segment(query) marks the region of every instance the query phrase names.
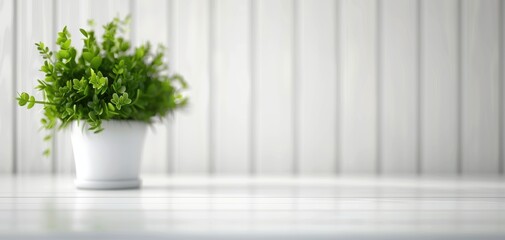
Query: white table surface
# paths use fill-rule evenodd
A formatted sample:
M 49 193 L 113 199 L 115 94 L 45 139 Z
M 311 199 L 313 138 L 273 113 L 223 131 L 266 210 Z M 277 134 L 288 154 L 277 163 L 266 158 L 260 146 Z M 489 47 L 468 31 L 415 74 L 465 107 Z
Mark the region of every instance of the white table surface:
M 103 191 L 76 190 L 71 176 L 0 176 L 0 239 L 145 239 L 149 237 L 153 239 L 469 239 L 505 239 L 505 178 L 421 178 L 415 177 L 379 178 L 375 177 L 349 178 L 342 177 L 336 178 L 208 178 L 143 176 L 143 187 L 137 190 Z

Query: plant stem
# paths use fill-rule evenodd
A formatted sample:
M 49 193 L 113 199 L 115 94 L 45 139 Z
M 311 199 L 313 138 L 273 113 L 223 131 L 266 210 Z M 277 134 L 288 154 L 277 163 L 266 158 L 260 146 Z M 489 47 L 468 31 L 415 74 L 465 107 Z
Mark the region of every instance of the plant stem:
M 57 106 L 57 104 L 55 103 L 40 101 L 34 101 L 34 103 L 48 105 L 53 105 Z

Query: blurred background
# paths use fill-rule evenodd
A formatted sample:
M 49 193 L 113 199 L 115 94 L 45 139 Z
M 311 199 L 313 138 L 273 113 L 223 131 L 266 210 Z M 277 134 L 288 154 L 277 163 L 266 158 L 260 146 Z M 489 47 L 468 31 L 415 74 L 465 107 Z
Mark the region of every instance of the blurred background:
M 42 76 L 38 70 L 42 62 L 33 43 L 42 41 L 53 47 L 57 32 L 67 25 L 73 36 L 73 45 L 81 46 L 79 28 L 87 28 L 87 19 L 94 19 L 98 28 L 114 17 L 132 15 L 132 28 L 128 35 L 135 45 L 148 41 L 166 44 L 171 71 L 183 74 L 189 83 L 190 107 L 153 125 L 147 136 L 142 162 L 143 173 L 223 175 L 338 175 L 342 174 L 395 175 L 498 175 L 504 173 L 504 93 L 504 63 L 505 5 L 503 1 L 444 0 L 103 0 L 0 0 L 0 174 L 74 173 L 72 150 L 68 131 L 59 132 L 51 142 L 44 142 L 39 122 L 41 113 L 17 107 L 15 97 L 18 92 L 35 93 L 36 79 Z M 41 156 L 46 146 L 52 146 L 54 152 L 47 159 Z

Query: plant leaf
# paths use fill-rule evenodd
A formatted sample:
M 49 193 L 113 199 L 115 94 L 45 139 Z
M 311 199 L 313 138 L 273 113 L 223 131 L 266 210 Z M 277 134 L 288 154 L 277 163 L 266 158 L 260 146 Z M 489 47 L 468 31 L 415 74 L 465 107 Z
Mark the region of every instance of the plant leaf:
M 81 28 L 79 29 L 83 36 L 88 37 L 88 35 L 87 31 Z
M 19 106 L 23 106 L 26 105 L 29 100 L 30 97 L 28 93 L 24 92 L 22 93 L 21 93 L 17 100 L 18 100 L 18 102 Z
M 100 56 L 96 56 L 91 60 L 90 64 L 93 69 L 98 69 L 98 68 L 101 64 L 102 62 L 102 58 Z
M 30 96 L 28 103 L 27 108 L 30 109 L 34 106 L 35 102 L 35 98 L 32 96 Z
M 92 58 L 93 60 L 94 55 L 92 53 L 88 52 L 83 52 L 82 55 L 84 59 L 88 62 L 91 62 Z
M 66 27 L 56 35 L 56 42 L 57 50 L 51 51 L 46 43 L 40 42 L 35 44 L 38 52 L 41 56 L 43 64 L 38 68 L 44 73 L 44 77 L 37 81 L 35 88 L 43 99 L 39 100 L 24 91 L 16 98 L 19 105 L 29 108 L 33 108 L 35 104 L 41 104 L 43 113 L 41 120 L 44 129 L 63 128 L 68 126 L 73 119 L 88 122 L 90 131 L 99 132 L 103 130 L 102 125 L 102 120 L 120 119 L 136 120 L 150 122 L 153 117 L 163 117 L 185 104 L 187 99 L 181 90 L 188 87 L 182 76 L 168 73 L 168 65 L 164 59 L 165 48 L 154 49 L 149 42 L 132 49 L 125 30 L 128 26 L 128 20 L 116 18 L 103 26 L 104 30 L 101 36 L 97 36 L 95 30 L 78 29 L 83 36 L 83 45 L 81 49 L 77 49 L 73 46 L 70 33 Z

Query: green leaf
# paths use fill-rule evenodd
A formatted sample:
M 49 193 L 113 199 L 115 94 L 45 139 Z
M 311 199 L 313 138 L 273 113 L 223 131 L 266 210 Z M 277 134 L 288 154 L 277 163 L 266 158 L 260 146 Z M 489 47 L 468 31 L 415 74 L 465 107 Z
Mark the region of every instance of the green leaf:
M 111 102 L 115 104 L 117 109 L 120 110 L 121 110 L 122 104 L 121 96 L 120 98 L 117 93 L 114 93 L 113 95 L 113 99 L 112 97 Z
M 122 93 L 124 94 L 120 97 L 120 101 L 124 104 L 123 105 L 129 104 L 131 103 L 131 99 L 129 99 L 128 94 L 129 93 Z
M 101 64 L 102 62 L 102 58 L 100 56 L 96 56 L 91 60 L 90 64 L 93 69 L 98 69 L 98 68 Z
M 70 56 L 68 51 L 66 50 L 61 50 L 58 52 L 58 56 L 63 59 L 66 59 L 70 57 L 68 56 Z
M 52 139 L 52 135 L 46 135 L 43 139 L 44 141 L 48 141 Z
M 186 89 L 188 86 L 188 85 L 184 79 L 181 75 L 175 74 L 177 75 L 175 75 L 171 78 L 180 84 L 182 88 Z
M 95 55 L 90 52 L 83 52 L 82 55 L 84 59 L 88 62 L 92 62 L 91 61 L 93 58 L 94 56 Z
M 89 117 L 92 121 L 96 121 L 97 120 L 95 112 L 91 111 L 91 113 L 90 111 L 88 115 Z
M 83 36 L 88 37 L 88 35 L 87 31 L 81 28 L 79 29 Z
M 114 93 L 112 98 L 111 102 L 115 104 L 119 103 L 119 97 L 117 93 Z
M 120 45 L 121 50 L 124 51 L 128 50 L 130 46 L 131 45 L 127 42 L 122 42 Z
M 73 79 L 73 87 L 75 90 L 79 90 L 80 88 L 80 83 L 78 79 Z
M 98 93 L 103 94 L 107 88 L 107 84 L 108 82 L 106 77 L 102 77 L 101 71 L 100 73 L 99 71 L 97 76 L 94 72 L 94 71 L 91 72 L 90 83 L 92 84 L 93 88 L 97 90 Z M 96 97 L 95 95 L 94 97 Z
M 26 105 L 29 100 L 30 97 L 28 93 L 24 92 L 22 93 L 21 93 L 17 100 L 18 100 L 18 102 L 19 106 L 23 106 Z
M 89 19 L 87 22 L 88 25 L 92 27 L 95 25 L 95 21 L 93 19 Z
M 48 148 L 44 150 L 42 154 L 43 154 L 44 157 L 49 157 L 50 155 L 51 150 Z
M 30 109 L 34 106 L 35 102 L 35 100 L 34 96 L 30 96 L 28 103 L 27 108 Z
M 113 105 L 110 103 L 107 104 L 107 105 L 109 109 L 109 110 L 114 111 L 115 111 L 115 109 L 114 105 Z
M 136 58 L 140 59 L 144 57 L 145 53 L 144 48 L 140 47 L 142 48 L 139 48 L 137 49 L 135 54 Z
M 69 49 L 69 48 L 71 44 L 71 39 L 67 39 L 61 46 L 62 49 Z

